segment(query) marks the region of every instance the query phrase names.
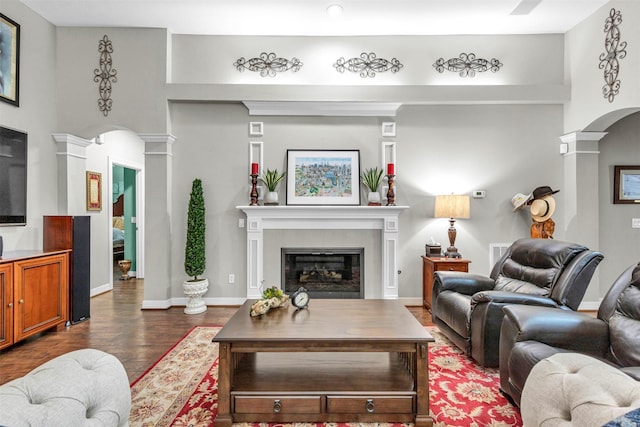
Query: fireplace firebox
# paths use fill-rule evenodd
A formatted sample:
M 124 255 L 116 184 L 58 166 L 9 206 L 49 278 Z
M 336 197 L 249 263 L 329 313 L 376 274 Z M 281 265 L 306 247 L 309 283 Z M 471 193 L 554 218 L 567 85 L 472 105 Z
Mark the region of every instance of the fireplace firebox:
M 364 283 L 363 276 L 364 248 L 281 248 L 281 254 L 282 266 L 281 270 L 283 289 L 289 295 L 301 287 L 304 287 L 312 298 L 358 299 L 364 297 Z

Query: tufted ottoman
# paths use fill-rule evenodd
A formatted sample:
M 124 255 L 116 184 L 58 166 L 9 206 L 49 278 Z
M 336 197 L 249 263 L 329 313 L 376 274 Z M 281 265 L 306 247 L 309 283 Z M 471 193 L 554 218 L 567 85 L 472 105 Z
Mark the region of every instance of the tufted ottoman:
M 577 426 L 584 427 L 601 426 L 618 417 L 640 407 L 640 383 L 616 368 L 600 360 L 579 353 L 559 353 L 540 361 L 532 369 L 525 383 L 521 400 L 521 411 L 524 427 Z
M 131 403 L 131 397 L 127 374 L 119 360 L 113 355 L 94 349 L 83 349 L 64 354 L 41 365 L 24 376 L 0 386 L 0 425 L 12 427 L 33 426 L 61 427 L 80 426 L 127 426 Z

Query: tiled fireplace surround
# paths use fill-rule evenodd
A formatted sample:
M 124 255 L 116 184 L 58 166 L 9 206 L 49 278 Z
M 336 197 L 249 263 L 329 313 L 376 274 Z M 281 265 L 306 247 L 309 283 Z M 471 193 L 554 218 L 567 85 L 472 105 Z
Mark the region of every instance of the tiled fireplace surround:
M 399 228 L 399 216 L 408 206 L 382 206 L 378 207 L 368 206 L 237 206 L 246 214 L 247 242 L 247 298 L 253 299 L 260 298 L 264 274 L 264 262 L 265 230 L 380 230 L 380 256 L 380 280 L 375 283 L 367 282 L 364 286 L 378 286 L 373 292 L 365 292 L 365 299 L 371 295 L 379 295 L 379 298 L 390 299 L 398 298 L 397 256 Z M 348 241 L 345 246 L 351 246 Z

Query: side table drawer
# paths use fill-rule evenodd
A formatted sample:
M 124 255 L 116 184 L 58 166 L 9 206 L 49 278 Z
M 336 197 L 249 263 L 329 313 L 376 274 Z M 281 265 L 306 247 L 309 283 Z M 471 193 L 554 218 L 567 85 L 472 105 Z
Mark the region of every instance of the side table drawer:
M 413 396 L 327 396 L 327 411 L 330 413 L 410 413 L 414 412 L 413 407 Z
M 309 414 L 321 412 L 321 396 L 275 396 L 236 396 L 234 400 L 235 404 L 235 413 L 248 413 L 281 414 Z
M 451 262 L 452 263 L 444 262 L 440 262 L 438 265 L 437 271 L 453 271 L 468 272 L 468 266 L 467 264 Z

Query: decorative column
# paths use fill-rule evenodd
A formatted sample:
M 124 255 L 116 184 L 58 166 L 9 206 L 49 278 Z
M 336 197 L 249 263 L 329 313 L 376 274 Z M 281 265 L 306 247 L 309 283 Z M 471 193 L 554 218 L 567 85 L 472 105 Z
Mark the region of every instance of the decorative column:
M 52 136 L 57 146 L 58 208 L 58 214 L 63 215 L 70 215 L 86 213 L 86 158 L 86 148 L 93 142 L 70 134 L 53 134 Z
M 144 211 L 145 231 L 145 259 L 154 259 L 154 269 L 145 269 L 145 282 L 153 285 L 144 287 L 144 298 L 142 308 L 154 309 L 171 307 L 172 268 L 171 243 L 172 213 L 173 209 L 172 200 L 172 145 L 176 138 L 169 134 L 138 134 L 145 143 L 145 207 Z M 149 305 L 149 301 L 157 302 Z
M 598 174 L 599 150 L 599 141 L 607 134 L 603 132 L 584 132 L 580 131 L 564 135 L 560 139 L 567 146 L 562 150 L 567 152 L 563 154 L 564 160 L 564 184 L 559 194 L 562 198 L 562 210 L 564 214 L 563 220 L 565 225 L 565 240 L 582 244 L 596 251 L 600 247 L 599 240 L 599 178 Z M 593 285 L 588 288 L 584 299 L 588 301 L 595 301 L 599 299 L 599 273 L 597 268 L 592 279 Z

